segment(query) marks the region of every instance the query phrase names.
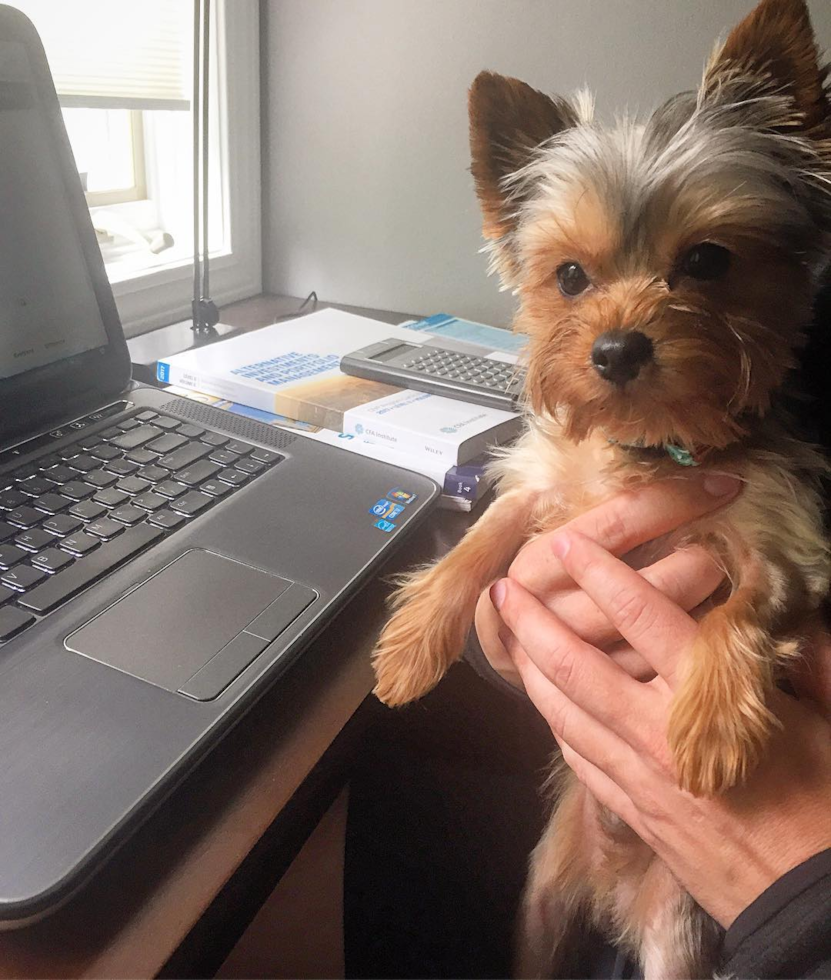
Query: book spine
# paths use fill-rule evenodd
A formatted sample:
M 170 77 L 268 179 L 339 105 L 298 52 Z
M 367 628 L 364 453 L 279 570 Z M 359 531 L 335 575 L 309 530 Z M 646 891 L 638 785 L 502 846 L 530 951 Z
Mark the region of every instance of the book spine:
M 344 433 L 354 435 L 366 442 L 384 445 L 397 452 L 410 454 L 444 464 L 451 467 L 459 463 L 457 446 L 415 432 L 411 432 L 393 425 L 388 425 L 374 418 L 366 419 L 347 411 L 344 417 Z
M 194 372 L 183 368 L 178 365 L 164 361 L 158 361 L 156 372 L 157 380 L 165 384 L 173 385 L 247 405 L 253 408 L 268 412 L 274 412 L 274 398 L 270 392 L 263 392 L 241 382 Z
M 462 497 L 471 501 L 476 501 L 487 486 L 487 482 L 483 479 L 485 472 L 485 463 L 475 466 L 467 465 L 463 467 L 455 466 L 447 471 L 443 484 L 443 494 L 453 497 Z

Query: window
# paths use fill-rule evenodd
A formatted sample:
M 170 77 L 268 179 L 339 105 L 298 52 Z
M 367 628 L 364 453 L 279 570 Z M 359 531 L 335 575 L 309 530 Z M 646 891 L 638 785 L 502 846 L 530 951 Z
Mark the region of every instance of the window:
M 193 7 L 189 0 L 75 0 L 11 0 L 33 20 L 43 41 L 63 109 L 65 123 L 119 310 L 128 336 L 190 315 L 193 246 L 191 88 Z M 212 296 L 219 304 L 252 295 L 261 290 L 260 230 L 258 0 L 212 0 L 210 204 L 209 238 Z

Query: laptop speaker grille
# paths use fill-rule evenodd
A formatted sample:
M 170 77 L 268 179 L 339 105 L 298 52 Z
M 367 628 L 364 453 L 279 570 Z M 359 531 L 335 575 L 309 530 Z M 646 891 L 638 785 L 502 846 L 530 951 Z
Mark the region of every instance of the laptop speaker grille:
M 244 440 L 251 440 L 278 449 L 286 448 L 297 439 L 294 435 L 261 422 L 188 399 L 175 398 L 161 406 L 161 410 L 186 420 L 195 422 L 230 433 Z

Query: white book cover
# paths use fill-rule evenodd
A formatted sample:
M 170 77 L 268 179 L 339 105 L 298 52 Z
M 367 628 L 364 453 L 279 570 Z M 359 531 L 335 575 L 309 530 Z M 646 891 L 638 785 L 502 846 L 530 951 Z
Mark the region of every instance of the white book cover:
M 405 390 L 348 410 L 344 413 L 343 432 L 357 436 L 366 441 L 385 445 L 394 450 L 440 460 L 446 467 L 466 462 L 486 451 L 488 447 L 500 445 L 516 437 L 521 430 L 522 420 L 518 414 L 426 393 Z

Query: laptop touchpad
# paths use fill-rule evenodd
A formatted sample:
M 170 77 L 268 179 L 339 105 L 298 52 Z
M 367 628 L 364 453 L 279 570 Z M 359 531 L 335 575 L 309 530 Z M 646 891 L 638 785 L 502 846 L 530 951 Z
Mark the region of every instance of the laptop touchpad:
M 317 597 L 316 592 L 249 565 L 202 550 L 190 550 L 66 639 L 67 648 L 161 687 L 204 701 L 217 696 L 271 641 Z

